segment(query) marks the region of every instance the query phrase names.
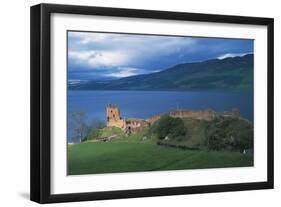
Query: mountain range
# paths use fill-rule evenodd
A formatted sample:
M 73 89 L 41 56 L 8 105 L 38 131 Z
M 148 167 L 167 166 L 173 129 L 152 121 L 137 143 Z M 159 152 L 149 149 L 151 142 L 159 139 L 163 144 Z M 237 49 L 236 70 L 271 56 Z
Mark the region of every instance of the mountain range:
M 243 56 L 231 57 L 223 59 L 215 59 L 199 62 L 179 64 L 167 69 L 157 72 L 148 74 L 138 75 L 112 80 L 97 81 L 97 80 L 78 82 L 75 83 L 71 82 L 68 83 L 68 89 L 71 90 L 152 90 L 158 91 L 163 90 L 206 90 L 245 90 L 253 88 L 253 54 L 248 54 Z

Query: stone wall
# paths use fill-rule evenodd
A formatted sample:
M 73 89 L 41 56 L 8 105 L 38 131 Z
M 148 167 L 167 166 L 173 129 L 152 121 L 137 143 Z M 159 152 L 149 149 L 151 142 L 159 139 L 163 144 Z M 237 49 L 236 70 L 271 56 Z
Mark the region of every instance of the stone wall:
M 201 120 L 209 120 L 207 121 L 213 120 L 216 116 L 233 117 L 238 118 L 240 117 L 240 113 L 238 109 L 233 109 L 232 111 L 228 112 L 216 112 L 210 109 L 208 110 L 201 110 L 197 111 L 185 110 L 177 110 L 169 112 L 168 115 L 172 117 L 179 118 L 191 118 Z M 155 123 L 155 122 L 161 118 L 161 115 L 155 115 L 146 120 L 151 124 Z
M 183 118 L 192 118 L 202 120 L 212 120 L 215 116 L 215 112 L 211 110 L 206 110 L 194 111 L 180 110 L 176 110 L 178 111 L 173 111 L 168 114 L 172 117 Z
M 107 121 L 107 126 L 110 127 L 115 127 L 122 128 L 122 129 L 126 127 L 126 124 L 124 120 L 120 119 L 121 120 L 111 120 Z
M 140 119 L 136 119 L 134 120 L 126 120 L 126 129 L 129 131 L 133 132 L 141 130 L 144 128 L 149 126 L 149 124 L 146 120 Z

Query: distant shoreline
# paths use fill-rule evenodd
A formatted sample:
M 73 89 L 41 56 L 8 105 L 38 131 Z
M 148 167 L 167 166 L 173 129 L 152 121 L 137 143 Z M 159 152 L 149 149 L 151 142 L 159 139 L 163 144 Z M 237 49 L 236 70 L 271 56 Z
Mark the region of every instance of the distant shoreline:
M 129 89 L 126 90 L 114 89 L 107 90 L 103 89 L 83 89 L 76 88 L 76 89 L 67 88 L 68 91 L 106 91 L 128 91 L 145 92 L 253 92 L 253 88 L 235 89 L 220 89 L 222 90 L 216 89 L 192 89 L 188 90 L 182 89 L 184 90 L 174 89 L 168 89 L 158 90 L 160 89 L 155 90 L 149 89 L 145 90 Z

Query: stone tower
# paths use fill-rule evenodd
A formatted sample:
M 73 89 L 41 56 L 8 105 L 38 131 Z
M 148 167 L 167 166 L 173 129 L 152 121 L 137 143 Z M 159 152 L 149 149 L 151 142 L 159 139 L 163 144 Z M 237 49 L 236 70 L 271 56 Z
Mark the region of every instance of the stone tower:
M 124 128 L 125 126 L 125 121 L 121 118 L 120 113 L 120 111 L 118 107 L 114 105 L 110 104 L 106 107 L 107 117 L 107 126 L 110 127 L 114 126 L 120 128 Z

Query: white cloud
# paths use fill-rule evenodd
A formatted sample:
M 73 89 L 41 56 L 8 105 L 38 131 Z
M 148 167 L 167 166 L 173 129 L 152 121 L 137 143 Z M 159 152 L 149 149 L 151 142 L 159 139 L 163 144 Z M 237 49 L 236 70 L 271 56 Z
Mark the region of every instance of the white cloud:
M 123 51 L 100 51 L 91 50 L 87 51 L 69 51 L 68 56 L 69 54 L 69 58 L 74 60 L 75 61 L 80 63 L 85 64 L 91 67 L 100 67 L 104 66 L 109 67 L 118 66 L 127 64 L 128 60 L 128 54 L 127 54 Z
M 109 33 L 87 32 L 69 32 L 69 37 L 76 38 L 79 42 L 80 44 L 97 43 L 108 44 L 112 46 L 115 46 L 111 44 L 114 43 L 118 43 L 117 46 L 120 46 L 121 42 L 123 47 L 125 46 L 129 47 L 131 46 L 135 47 L 136 45 L 141 46 L 145 46 L 142 44 L 153 44 L 160 47 L 179 46 L 183 44 L 191 44 L 195 42 L 195 39 L 189 38 L 190 37 L 168 36 L 162 36 L 144 35 L 141 34 L 139 35 L 132 34 L 134 35 L 127 34 Z
M 162 54 L 163 56 L 177 52 L 184 47 L 190 46 L 189 51 L 193 50 L 196 40 L 188 37 L 168 36 L 134 35 L 125 34 L 105 33 L 76 32 L 70 32 L 69 37 L 75 38 L 69 42 L 70 48 L 75 51 L 82 50 L 94 50 L 119 51 L 120 49 L 128 54 L 129 54 L 128 59 L 130 56 L 131 63 L 139 60 L 140 57 L 148 58 L 152 58 L 156 55 Z
M 117 68 L 121 70 L 120 71 L 114 72 L 106 75 L 106 76 L 111 77 L 120 78 L 132 76 L 140 74 L 139 73 L 139 72 L 137 68 L 122 67 L 121 69 L 121 67 Z
M 159 70 L 149 71 L 139 68 L 127 67 L 117 67 L 119 68 L 115 68 L 116 72 L 109 73 L 104 76 L 107 76 L 108 77 L 121 78 L 137 75 L 151 73 L 159 72 Z
M 101 42 L 111 40 L 117 39 L 117 38 L 121 36 L 119 34 L 105 33 L 99 33 L 81 32 L 69 32 L 69 37 L 71 37 L 78 38 L 81 44 L 86 44 L 94 42 Z
M 240 57 L 245 55 L 249 53 L 227 53 L 225 54 L 224 54 L 218 57 L 218 59 L 221 59 L 219 60 L 231 57 L 235 57 L 239 56 Z

